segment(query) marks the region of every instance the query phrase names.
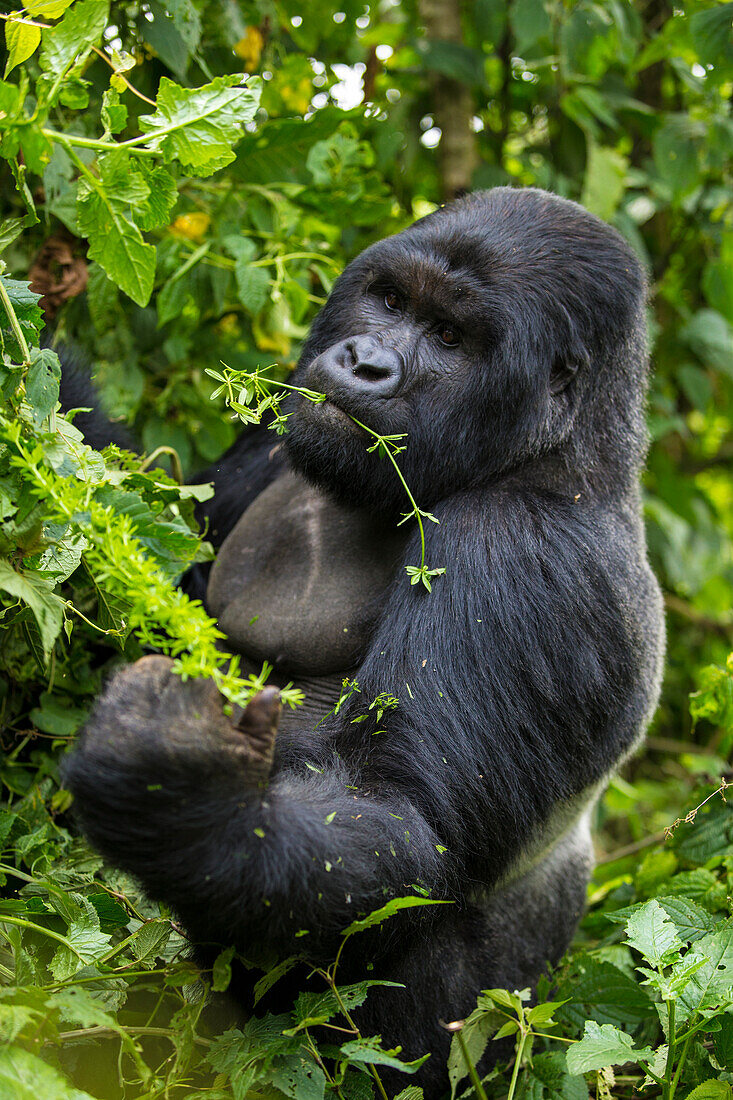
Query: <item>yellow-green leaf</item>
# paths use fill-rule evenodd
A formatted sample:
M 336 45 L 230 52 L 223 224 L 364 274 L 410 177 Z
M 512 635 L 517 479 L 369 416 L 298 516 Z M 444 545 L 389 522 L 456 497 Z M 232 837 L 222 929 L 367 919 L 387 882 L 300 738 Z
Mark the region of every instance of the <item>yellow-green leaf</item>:
M 41 41 L 41 29 L 37 26 L 18 18 L 10 18 L 5 24 L 5 39 L 8 52 L 8 59 L 5 71 L 5 78 L 16 67 L 32 56 Z

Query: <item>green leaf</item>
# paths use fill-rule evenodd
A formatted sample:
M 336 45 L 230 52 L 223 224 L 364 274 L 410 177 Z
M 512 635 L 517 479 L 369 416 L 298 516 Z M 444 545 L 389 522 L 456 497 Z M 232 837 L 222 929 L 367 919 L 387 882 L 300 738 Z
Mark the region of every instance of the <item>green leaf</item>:
M 611 148 L 600 146 L 589 137 L 586 169 L 581 202 L 590 212 L 607 221 L 612 219 L 624 194 L 628 162 L 625 156 Z
M 569 1022 L 580 1030 L 586 1020 L 590 1018 L 601 1024 L 611 1023 L 632 1029 L 638 1026 L 653 1010 L 649 995 L 635 980 L 609 962 L 599 961 L 588 954 L 577 954 L 573 958 L 557 990 L 558 999 L 568 998 L 568 1002 L 557 1009 L 558 1018 Z
M 150 298 L 155 278 L 156 252 L 154 246 L 144 241 L 140 230 L 125 214 L 126 203 L 117 196 L 108 194 L 100 184 L 99 190 L 92 189 L 84 179 L 80 184 L 77 211 L 79 232 L 89 238 L 89 257 L 97 261 L 112 281 L 139 305 L 145 306 Z
M 719 312 L 709 309 L 702 309 L 680 330 L 679 337 L 691 348 L 704 364 L 721 371 L 733 379 L 733 328 Z
M 610 1024 L 599 1026 L 595 1021 L 586 1021 L 583 1038 L 567 1050 L 566 1057 L 567 1069 L 572 1076 L 615 1065 L 619 1065 L 629 1062 L 645 1063 L 653 1060 L 653 1051 L 647 1047 L 635 1050 L 633 1038 Z
M 705 1008 L 711 1008 L 730 1005 L 733 1001 L 733 918 L 720 923 L 714 931 L 696 942 L 695 952 L 706 956 L 706 964 L 693 975 L 678 1001 L 678 1011 L 680 1022 Z
M 235 268 L 235 273 L 240 301 L 253 316 L 259 313 L 267 302 L 269 295 L 270 279 L 266 269 L 243 265 L 238 259 Z
M 731 1085 L 725 1081 L 717 1079 L 710 1079 L 700 1084 L 687 1094 L 684 1100 L 731 1100 L 732 1094 Z
M 553 1051 L 533 1056 L 531 1065 L 527 1066 L 525 1071 L 529 1078 L 526 1100 L 588 1100 L 588 1088 L 582 1075 L 572 1076 L 567 1072 L 565 1051 Z M 535 1083 L 539 1086 L 537 1090 L 531 1088 Z
M 5 23 L 5 39 L 8 56 L 4 76 L 8 76 L 12 69 L 26 61 L 35 51 L 41 40 L 41 29 L 37 26 L 25 22 L 20 18 L 11 16 Z
M 55 77 L 62 77 L 75 63 L 83 61 L 92 46 L 100 39 L 107 24 L 109 8 L 108 0 L 78 0 L 57 25 L 43 33 L 43 45 L 40 57 L 41 68 Z
M 39 335 L 44 323 L 43 314 L 38 304 L 40 296 L 29 289 L 28 282 L 8 278 L 0 274 L 0 278 L 7 293 L 18 321 L 27 341 L 32 344 L 38 344 Z M 0 306 L 0 337 L 11 356 L 19 362 L 23 361 L 21 350 L 11 329 L 5 309 Z
M 657 901 L 653 899 L 645 904 L 630 917 L 626 925 L 627 943 L 638 951 L 655 967 L 665 966 L 677 956 L 682 945 L 674 925 Z
M 541 39 L 549 36 L 551 31 L 551 22 L 543 0 L 516 0 L 509 8 L 509 17 L 516 39 L 516 50 L 520 54 L 531 47 Z
M 164 77 L 160 81 L 155 114 L 140 117 L 140 124 L 145 130 L 145 145 L 160 152 L 166 162 L 177 161 L 187 170 L 195 171 L 198 176 L 208 176 L 236 158 L 232 148 L 241 138 L 244 124 L 254 119 L 259 101 L 259 87 L 242 86 L 240 75 L 215 78 L 210 84 L 197 88 L 183 88 Z
M 231 964 L 234 954 L 234 947 L 231 946 L 221 951 L 217 956 L 213 964 L 212 973 L 212 987 L 215 992 L 223 992 L 230 986 L 232 975 L 232 969 Z
M 486 1049 L 490 1038 L 498 1029 L 506 1018 L 491 1005 L 476 1007 L 467 1018 L 462 1029 L 462 1038 L 467 1049 L 469 1058 L 474 1066 L 478 1064 Z M 458 1037 L 454 1034 L 451 1040 L 447 1066 L 451 1089 L 451 1100 L 455 1097 L 459 1083 L 468 1076 L 469 1070 Z
M 385 1050 L 381 1046 L 381 1039 L 378 1035 L 374 1037 L 357 1039 L 346 1043 L 341 1046 L 341 1053 L 352 1063 L 358 1063 L 372 1065 L 385 1065 L 410 1074 L 415 1073 L 430 1056 L 430 1053 L 409 1062 L 401 1061 L 398 1056 L 401 1052 L 401 1047 Z
M 364 918 L 354 921 L 343 931 L 342 936 L 351 935 L 376 926 L 380 924 L 402 910 L 419 906 L 453 904 L 449 901 L 437 900 L 413 896 L 407 896 L 393 899 L 382 907 L 374 911 Z
M 692 40 L 701 62 L 712 65 L 732 59 L 733 51 L 731 44 L 731 26 L 733 22 L 733 3 L 717 3 L 707 10 L 699 11 L 692 15 L 689 21 Z
M 61 376 L 61 365 L 57 354 L 50 348 L 32 348 L 31 353 L 31 364 L 26 377 L 26 396 L 33 410 L 33 418 L 36 426 L 40 426 L 53 410 L 59 400 L 59 384 Z
M 0 1094 L 11 1100 L 38 1100 L 43 1097 L 52 1100 L 95 1100 L 89 1094 L 75 1088 L 55 1069 L 31 1053 L 17 1046 L 0 1048 Z
M 673 922 L 681 940 L 690 943 L 700 939 L 715 928 L 716 921 L 706 909 L 685 897 L 661 896 L 656 899 L 665 912 Z M 625 923 L 633 913 L 638 910 L 639 906 L 634 906 L 615 911 L 607 914 L 607 919 L 615 923 Z
M 7 560 L 0 558 L 0 590 L 24 602 L 32 611 L 39 630 L 44 657 L 48 661 L 56 639 L 61 631 L 64 615 L 64 601 L 53 590 L 53 586 L 42 576 L 30 572 L 22 573 L 15 571 Z
M 727 1014 L 719 1018 L 720 1030 L 713 1035 L 713 1047 L 716 1061 L 723 1068 L 729 1071 L 733 1069 L 733 1015 Z
M 277 981 L 293 968 L 299 961 L 298 956 L 291 956 L 281 961 L 265 973 L 263 977 L 254 985 L 254 1002 L 255 1006 L 269 990 L 275 985 Z

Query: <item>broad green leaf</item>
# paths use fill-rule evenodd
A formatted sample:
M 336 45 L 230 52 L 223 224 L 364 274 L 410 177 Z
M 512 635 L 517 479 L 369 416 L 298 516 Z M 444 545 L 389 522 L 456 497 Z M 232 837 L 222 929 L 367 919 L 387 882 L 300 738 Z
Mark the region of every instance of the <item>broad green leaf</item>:
M 716 921 L 706 909 L 685 897 L 661 896 L 656 899 L 667 915 L 673 922 L 680 939 L 689 943 L 700 939 L 715 927 Z M 626 908 L 607 914 L 607 919 L 615 923 L 625 923 L 641 906 L 635 906 Z
M 494 1008 L 479 1007 L 473 1010 L 464 1023 L 462 1030 L 462 1037 L 472 1064 L 476 1066 L 485 1052 L 489 1040 L 507 1018 Z M 469 1072 L 457 1035 L 453 1034 L 448 1059 L 448 1072 L 451 1088 L 451 1100 L 455 1097 L 459 1083 L 468 1076 Z
M 93 190 L 82 180 L 77 203 L 78 229 L 89 241 L 89 257 L 97 261 L 112 281 L 140 305 L 146 305 L 152 292 L 155 274 L 156 254 L 154 246 L 144 241 L 140 230 L 124 213 L 126 203 L 120 201 L 118 197 L 107 193 L 101 185 L 99 190 Z
M 720 1030 L 712 1036 L 715 1058 L 719 1065 L 728 1071 L 733 1070 L 733 1015 L 727 1014 L 719 1018 Z
M 58 19 L 71 4 L 74 0 L 28 0 L 24 5 L 27 12 L 35 18 L 49 19 L 53 20 Z
M 0 559 L 0 590 L 15 598 L 24 602 L 32 610 L 39 631 L 44 657 L 48 661 L 56 639 L 61 631 L 64 615 L 64 602 L 53 590 L 53 586 L 42 576 L 29 572 L 21 573 L 15 570 L 6 559 Z
M 207 176 L 234 160 L 233 147 L 241 137 L 244 124 L 254 119 L 259 101 L 259 88 L 243 86 L 238 75 L 215 78 L 210 84 L 197 88 L 182 88 L 166 78 L 161 79 L 154 114 L 139 117 L 144 130 L 146 147 L 160 151 L 166 162 L 178 161 L 186 170 L 193 171 L 199 176 Z
M 587 1021 L 582 1039 L 570 1047 L 566 1054 L 567 1069 L 572 1076 L 628 1062 L 644 1063 L 653 1060 L 653 1051 L 648 1047 L 635 1049 L 633 1038 L 610 1024 L 599 1026 L 595 1021 Z
M 704 364 L 721 371 L 733 379 L 733 325 L 728 324 L 725 318 L 715 310 L 701 309 L 694 316 L 680 331 L 679 336 L 698 356 Z
M 41 67 L 55 77 L 61 77 L 77 62 L 81 62 L 91 47 L 98 42 L 107 24 L 109 5 L 108 0 L 77 0 L 56 26 L 43 32 L 43 43 L 40 59 Z
M 697 1086 L 690 1092 L 686 1095 L 685 1100 L 730 1100 L 733 1095 L 730 1084 L 726 1081 L 718 1079 L 710 1079 Z
M 376 926 L 395 915 L 398 911 L 419 906 L 453 904 L 449 901 L 437 900 L 413 896 L 407 896 L 393 899 L 364 918 L 354 921 L 343 931 L 342 935 L 350 935 Z
M 299 961 L 298 957 L 291 956 L 281 961 L 265 973 L 263 977 L 255 984 L 254 991 L 254 1002 L 255 1006 L 269 990 L 275 985 L 277 981 L 293 968 Z
M 147 966 L 153 966 L 157 957 L 164 949 L 171 935 L 172 929 L 169 921 L 162 919 L 160 920 L 151 920 L 143 924 L 131 942 L 131 950 L 138 962 Z
M 558 999 L 567 998 L 567 1002 L 557 1009 L 558 1018 L 571 1023 L 581 1030 L 585 1021 L 590 1018 L 601 1024 L 610 1023 L 631 1029 L 637 1027 L 653 1010 L 649 995 L 638 983 L 617 967 L 607 961 L 600 962 L 592 956 L 578 953 L 572 960 L 568 971 L 559 985 L 557 992 Z
M 681 993 L 678 1004 L 678 1013 L 680 1021 L 703 1009 L 729 1005 L 733 1003 L 733 918 L 718 924 L 716 930 L 696 942 L 694 951 L 705 956 L 707 963 L 693 974 L 685 990 Z
M 626 173 L 628 165 L 626 157 L 613 149 L 601 146 L 589 138 L 587 162 L 581 202 L 590 212 L 607 221 L 612 219 L 624 194 Z
M 516 37 L 516 48 L 519 53 L 531 47 L 541 39 L 549 36 L 551 29 L 551 22 L 543 0 L 517 0 L 509 6 L 509 16 L 512 28 Z
M 231 965 L 234 954 L 234 947 L 228 947 L 221 951 L 217 956 L 213 964 L 212 971 L 212 987 L 215 992 L 223 992 L 230 986 L 232 975 L 232 967 Z
M 5 23 L 5 40 L 8 56 L 5 71 L 5 77 L 17 66 L 26 61 L 35 51 L 41 40 L 41 31 L 39 27 L 25 21 L 21 18 L 11 16 Z
M 391 1067 L 410 1074 L 415 1073 L 424 1062 L 429 1058 L 430 1054 L 425 1055 L 412 1061 L 402 1061 L 399 1057 L 402 1048 L 397 1048 L 385 1050 L 381 1046 L 380 1036 L 358 1039 L 342 1044 L 341 1052 L 350 1062 L 372 1065 L 382 1065 Z
M 0 1094 L 8 1100 L 88 1100 L 95 1100 L 89 1094 L 73 1087 L 57 1070 L 31 1053 L 17 1046 L 0 1047 Z
M 235 270 L 239 299 L 251 314 L 255 315 L 259 313 L 267 302 L 269 295 L 270 279 L 266 269 L 244 265 L 237 260 Z
M 733 23 L 733 3 L 717 3 L 707 10 L 699 11 L 692 15 L 689 21 L 692 40 L 701 61 L 705 64 L 715 65 L 720 62 L 733 60 L 733 47 L 731 39 L 731 27 Z
M 653 899 L 645 904 L 630 917 L 626 925 L 627 943 L 638 951 L 655 967 L 667 965 L 677 954 L 682 945 L 674 925 L 657 901 Z
M 568 1073 L 564 1051 L 553 1051 L 532 1056 L 531 1064 L 526 1067 L 527 1086 L 526 1100 L 588 1100 L 588 1088 L 583 1075 L 572 1076 Z
M 423 1089 L 418 1086 L 409 1086 L 401 1091 L 393 1100 L 423 1100 Z
M 26 377 L 26 396 L 32 408 L 35 425 L 40 426 L 53 410 L 58 402 L 61 367 L 57 354 L 50 348 L 32 348 L 31 353 L 31 364 Z

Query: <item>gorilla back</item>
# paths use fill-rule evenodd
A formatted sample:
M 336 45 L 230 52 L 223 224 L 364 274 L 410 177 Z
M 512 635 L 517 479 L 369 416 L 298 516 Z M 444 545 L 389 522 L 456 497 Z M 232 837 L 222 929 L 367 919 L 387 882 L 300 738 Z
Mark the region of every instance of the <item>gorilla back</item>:
M 646 372 L 643 277 L 636 259 L 617 233 L 578 206 L 540 191 L 499 189 L 459 200 L 362 253 L 344 272 L 311 330 L 294 380 L 328 398 L 318 406 L 294 397 L 285 456 L 262 427 L 248 431 L 216 468 L 212 526 L 225 541 L 209 582 L 208 602 L 245 659 L 273 661 L 279 679 L 294 678 L 309 694 L 306 707 L 277 726 L 276 693 L 263 693 L 232 726 L 212 685 L 179 682 L 164 658 L 148 657 L 115 677 L 98 704 L 66 772 L 82 827 L 105 856 L 138 876 L 152 896 L 169 903 L 197 941 L 234 944 L 246 955 L 257 945 L 328 961 L 342 929 L 357 916 L 416 889 L 455 904 L 400 913 L 367 939 L 354 936 L 342 967 L 344 980 L 362 977 L 368 960 L 376 977 L 405 982 L 405 989 L 373 989 L 361 1013 L 361 1029 L 402 1045 L 406 1057 L 433 1052 L 417 1078 L 431 1098 L 445 1089 L 447 1036 L 438 1022 L 468 1015 L 482 987 L 531 985 L 564 952 L 581 911 L 591 864 L 589 814 L 610 773 L 637 744 L 657 702 L 664 643 L 660 592 L 647 564 L 638 481 L 646 446 L 643 413 Z M 405 508 L 400 483 L 353 418 L 382 434 L 408 434 L 400 465 L 417 501 L 440 522 L 426 522 L 427 565 L 446 569 L 427 590 L 404 573 L 421 559 L 418 532 L 394 522 Z M 334 708 L 344 677 L 360 688 L 316 727 L 316 720 Z M 380 715 L 373 701 L 386 692 L 399 700 Z

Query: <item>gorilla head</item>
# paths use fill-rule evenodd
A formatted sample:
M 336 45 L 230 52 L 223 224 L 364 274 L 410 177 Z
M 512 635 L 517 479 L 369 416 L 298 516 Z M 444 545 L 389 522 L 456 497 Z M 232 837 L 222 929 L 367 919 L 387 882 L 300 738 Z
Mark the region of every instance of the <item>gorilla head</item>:
M 342 500 L 381 512 L 404 510 L 404 498 L 391 468 L 367 453 L 370 440 L 351 417 L 384 435 L 407 433 L 407 448 L 398 461 L 417 500 L 425 506 L 462 489 L 479 486 L 552 450 L 565 468 L 590 479 L 636 473 L 644 441 L 641 412 L 645 348 L 639 334 L 644 282 L 639 264 L 619 234 L 575 204 L 540 191 L 502 188 L 474 194 L 433 213 L 398 235 L 369 247 L 346 268 L 313 326 L 300 362 L 295 381 L 328 397 L 320 406 L 295 397 L 286 446 L 294 465 L 306 477 Z

